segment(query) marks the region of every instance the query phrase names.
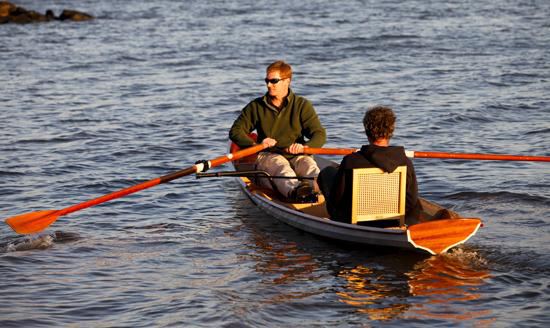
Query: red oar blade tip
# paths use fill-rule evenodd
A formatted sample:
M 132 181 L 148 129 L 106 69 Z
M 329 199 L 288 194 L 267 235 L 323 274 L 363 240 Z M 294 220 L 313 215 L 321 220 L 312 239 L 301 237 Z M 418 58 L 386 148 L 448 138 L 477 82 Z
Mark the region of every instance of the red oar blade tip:
M 16 232 L 20 234 L 29 234 L 41 232 L 54 222 L 55 222 L 60 215 L 57 215 L 58 210 L 44 210 L 40 211 L 32 212 L 10 217 L 4 221 Z

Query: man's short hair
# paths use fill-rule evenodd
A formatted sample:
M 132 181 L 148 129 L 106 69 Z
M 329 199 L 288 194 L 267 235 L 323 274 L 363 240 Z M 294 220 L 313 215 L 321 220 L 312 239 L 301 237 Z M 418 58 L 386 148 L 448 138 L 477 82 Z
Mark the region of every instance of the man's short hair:
M 266 72 L 267 73 L 274 71 L 278 71 L 280 74 L 281 78 L 292 78 L 292 70 L 291 66 L 287 63 L 281 60 L 279 60 L 274 62 L 267 67 Z

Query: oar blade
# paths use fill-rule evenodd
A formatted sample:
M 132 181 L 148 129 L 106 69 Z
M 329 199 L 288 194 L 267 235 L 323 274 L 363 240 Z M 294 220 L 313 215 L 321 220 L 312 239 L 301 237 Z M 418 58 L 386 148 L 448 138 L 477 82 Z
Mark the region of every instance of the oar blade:
M 11 217 L 4 221 L 16 232 L 20 234 L 29 234 L 41 232 L 58 219 L 59 215 L 57 215 L 58 210 L 42 210 L 40 211 L 32 212 L 19 215 Z
M 477 218 L 453 218 L 451 219 L 437 220 L 420 223 L 410 226 L 407 231 L 408 239 L 415 247 L 425 250 L 434 255 L 444 253 L 451 248 L 465 242 L 474 235 L 482 224 L 481 220 Z

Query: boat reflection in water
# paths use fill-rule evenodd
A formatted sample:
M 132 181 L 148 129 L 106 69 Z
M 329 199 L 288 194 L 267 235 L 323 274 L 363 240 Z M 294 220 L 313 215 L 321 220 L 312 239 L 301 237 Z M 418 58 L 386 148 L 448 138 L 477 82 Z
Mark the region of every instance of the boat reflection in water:
M 342 270 L 338 275 L 347 281 L 345 288 L 337 293 L 343 303 L 350 305 L 356 308 L 357 312 L 367 314 L 371 320 L 389 320 L 408 310 L 411 305 L 405 300 L 408 295 L 407 289 L 402 285 L 406 282 L 400 279 L 395 279 L 396 276 L 386 277 L 384 273 L 372 268 L 363 265 L 359 265 L 351 269 Z
M 467 302 L 478 300 L 481 296 L 479 288 L 485 284 L 485 280 L 490 277 L 485 261 L 473 251 L 465 251 L 460 248 L 451 253 L 428 257 L 413 264 L 411 270 L 399 273 L 400 269 L 391 270 L 387 267 L 376 268 L 363 265 L 359 265 L 351 269 L 342 270 L 338 275 L 347 281 L 346 288 L 338 293 L 341 302 L 356 307 L 358 312 L 367 314 L 371 320 L 390 320 L 399 316 L 420 319 L 418 320 L 435 319 L 455 322 L 469 321 L 479 325 L 491 324 L 494 319 L 490 310 L 479 310 L 479 306 L 473 305 L 469 306 Z M 398 275 L 402 275 L 403 280 L 397 279 Z
M 307 280 L 312 280 L 314 276 L 314 271 L 318 270 L 319 266 L 313 257 L 309 254 L 300 250 L 295 243 L 291 243 L 275 245 L 266 244 L 260 240 L 257 240 L 256 246 L 261 246 L 262 251 L 263 260 L 258 262 L 255 268 L 257 272 L 262 273 L 270 277 L 272 283 L 276 285 L 287 284 L 294 281 Z
M 386 248 L 361 248 L 342 246 L 302 233 L 269 217 L 247 212 L 236 205 L 237 217 L 242 220 L 249 239 L 246 244 L 254 251 L 243 256 L 242 261 L 250 261 L 262 282 L 248 287 L 249 294 L 236 296 L 241 303 L 253 302 L 256 309 L 274 305 L 276 314 L 298 306 L 302 310 L 314 310 L 323 306 L 333 308 L 335 317 L 354 314 L 342 320 L 379 321 L 410 319 L 428 323 L 434 320 L 446 323 L 473 326 L 492 325 L 496 316 L 483 299 L 483 290 L 490 278 L 487 261 L 475 251 L 465 246 L 455 248 L 449 253 L 432 256 L 411 252 L 398 251 Z

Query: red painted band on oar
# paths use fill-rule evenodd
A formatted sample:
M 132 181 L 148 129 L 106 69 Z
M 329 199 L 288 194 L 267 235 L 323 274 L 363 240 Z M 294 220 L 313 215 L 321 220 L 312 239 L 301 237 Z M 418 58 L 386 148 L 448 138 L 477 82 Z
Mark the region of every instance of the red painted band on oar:
M 416 151 L 406 151 L 406 156 L 413 158 L 428 158 L 451 159 L 474 160 L 491 160 L 514 161 L 537 161 L 550 162 L 550 157 L 546 156 L 534 156 L 512 155 L 487 154 L 467 153 L 428 152 Z M 360 149 L 348 148 L 317 148 L 307 147 L 303 149 L 305 154 L 336 155 L 347 155 L 359 150 Z
M 210 167 L 215 167 L 231 161 L 237 160 L 254 154 L 266 148 L 268 147 L 262 144 L 251 147 L 216 158 L 208 162 L 202 161 L 190 167 L 159 177 L 106 195 L 59 210 L 45 210 L 27 213 L 11 217 L 4 221 L 16 232 L 22 234 L 26 234 L 39 232 L 45 229 L 51 224 L 56 221 L 58 217 L 83 209 L 134 193 L 178 178 L 198 172 L 205 171 Z

